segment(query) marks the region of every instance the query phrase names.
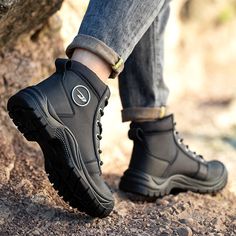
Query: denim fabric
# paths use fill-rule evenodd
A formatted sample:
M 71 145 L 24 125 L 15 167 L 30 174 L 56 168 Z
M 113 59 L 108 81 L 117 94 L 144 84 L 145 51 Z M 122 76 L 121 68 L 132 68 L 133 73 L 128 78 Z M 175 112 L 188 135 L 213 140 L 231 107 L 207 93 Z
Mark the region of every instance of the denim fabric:
M 165 106 L 168 94 L 168 90 L 165 85 L 163 79 L 163 34 L 169 13 L 169 4 L 170 0 L 148 0 L 144 1 L 138 0 L 121 0 L 117 1 L 113 0 L 91 0 L 77 36 L 75 37 L 73 41 L 68 47 L 66 53 L 70 58 L 74 49 L 79 47 L 87 49 L 95 53 L 100 56 L 110 64 L 113 70 L 112 78 L 116 76 L 122 71 L 124 64 L 121 62 L 126 61 L 124 70 L 119 81 L 120 94 L 124 110 L 122 112 L 123 121 L 134 120 L 148 120 L 158 118 L 163 111 L 160 107 Z
M 159 113 L 159 107 L 165 107 L 169 91 L 164 82 L 163 75 L 163 48 L 164 32 L 167 21 L 168 21 L 170 9 L 168 4 L 165 4 L 156 18 L 150 27 L 138 43 L 133 51 L 125 63 L 124 71 L 119 75 L 119 87 L 121 100 L 123 108 L 122 113 L 122 120 L 124 121 L 137 119 L 142 120 L 156 119 Z
M 122 59 L 122 62 L 126 60 L 140 39 L 150 26 L 167 0 L 144 0 L 146 1 L 138 0 L 91 0 L 79 30 L 78 35 L 68 47 L 66 51 L 67 54 L 70 58 L 74 49 L 78 47 L 85 48 L 89 50 L 96 50 L 98 55 L 105 59 L 112 66 L 113 66 Z M 106 51 L 113 52 L 113 56 L 107 59 Z M 85 45 L 83 36 L 87 36 L 87 44 Z M 117 74 L 122 70 L 119 68 L 113 72 Z M 98 40 L 104 43 L 105 44 L 98 44 Z M 88 41 L 88 36 L 92 37 Z M 123 68 L 123 64 L 119 67 Z

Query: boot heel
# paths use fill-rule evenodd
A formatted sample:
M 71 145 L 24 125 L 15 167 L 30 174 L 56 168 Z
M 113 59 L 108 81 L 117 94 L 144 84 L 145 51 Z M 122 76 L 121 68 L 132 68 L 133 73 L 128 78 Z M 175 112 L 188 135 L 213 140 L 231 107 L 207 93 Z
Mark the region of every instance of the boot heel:
M 165 183 L 165 180 L 160 178 L 155 178 L 155 182 L 151 175 L 149 175 L 140 171 L 132 169 L 128 169 L 124 174 L 120 181 L 119 188 L 124 191 L 142 195 L 148 197 L 155 197 L 164 196 L 164 195 L 169 193 L 169 189 Z

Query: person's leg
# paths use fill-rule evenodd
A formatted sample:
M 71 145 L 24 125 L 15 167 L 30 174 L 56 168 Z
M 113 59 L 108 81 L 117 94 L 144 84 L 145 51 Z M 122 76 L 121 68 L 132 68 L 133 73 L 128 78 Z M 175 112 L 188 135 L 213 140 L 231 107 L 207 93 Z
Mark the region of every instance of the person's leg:
M 111 73 L 112 70 L 109 64 L 99 56 L 88 50 L 80 48 L 76 49 L 75 49 L 71 58 L 71 60 L 73 60 L 77 61 L 86 66 L 96 74 L 100 79 L 104 80 L 108 78 Z
M 223 188 L 227 182 L 227 173 L 226 169 L 222 163 L 218 161 L 213 161 L 207 162 L 201 156 L 189 150 L 188 146 L 183 144 L 183 141 L 175 130 L 175 124 L 173 120 L 173 115 L 165 115 L 165 110 L 168 92 L 163 80 L 163 37 L 164 31 L 169 15 L 169 7 L 167 1 L 153 23 L 136 46 L 132 53 L 125 63 L 125 67 L 119 78 L 119 86 L 122 104 L 123 105 L 122 116 L 123 121 L 132 121 L 130 126 L 129 137 L 134 143 L 132 154 L 128 170 L 125 171 L 120 183 L 120 188 L 125 191 L 131 192 L 153 197 L 162 196 L 169 193 L 174 188 L 184 189 L 201 192 L 214 192 Z
M 66 51 L 68 57 L 77 58 L 72 54 L 81 48 L 87 50 L 97 55 L 110 65 L 112 72 L 110 76 L 112 78 L 116 77 L 123 69 L 124 63 L 132 51 L 135 46 L 152 23 L 167 0 L 158 0 L 134 1 L 130 0 L 110 1 L 106 0 L 106 1 L 91 0 L 83 20 L 78 34 L 73 41 L 68 47 Z
M 161 114 L 166 104 L 169 91 L 165 84 L 163 76 L 163 71 L 164 61 L 163 56 L 164 33 L 170 10 L 168 2 L 162 7 L 162 9 L 150 27 L 136 46 L 131 54 L 125 63 L 124 69 L 119 77 L 119 88 L 121 100 L 123 108 L 122 113 L 122 121 L 131 121 L 152 120 L 158 118 Z

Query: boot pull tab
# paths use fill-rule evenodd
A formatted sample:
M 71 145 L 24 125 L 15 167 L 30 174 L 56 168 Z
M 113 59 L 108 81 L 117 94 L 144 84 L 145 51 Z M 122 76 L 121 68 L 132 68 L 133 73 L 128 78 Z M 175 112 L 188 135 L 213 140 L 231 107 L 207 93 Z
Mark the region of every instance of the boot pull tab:
M 71 66 L 71 60 L 58 58 L 59 59 L 56 59 L 55 63 L 57 73 L 58 72 L 64 72 L 70 68 Z
M 133 140 L 137 140 L 142 142 L 144 138 L 144 131 L 140 128 L 133 128 L 129 130 L 128 135 L 129 139 Z

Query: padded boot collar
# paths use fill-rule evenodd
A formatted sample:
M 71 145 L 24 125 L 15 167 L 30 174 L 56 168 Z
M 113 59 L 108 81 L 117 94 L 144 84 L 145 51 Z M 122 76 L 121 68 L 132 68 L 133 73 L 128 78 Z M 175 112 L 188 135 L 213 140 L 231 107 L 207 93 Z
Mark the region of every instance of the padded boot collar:
M 132 122 L 130 126 L 130 130 L 131 129 L 141 128 L 144 132 L 153 132 L 158 131 L 156 132 L 168 131 L 173 130 L 174 126 L 174 119 L 173 114 L 169 114 L 171 115 L 166 116 L 161 119 L 158 119 L 154 121 L 144 122 Z
M 86 81 L 90 83 L 95 89 L 96 87 L 96 91 L 99 95 L 99 97 L 102 97 L 103 93 L 107 86 L 102 82 L 96 74 L 87 67 L 84 65 L 78 62 L 73 60 L 57 58 L 55 62 L 56 70 L 56 72 L 63 73 L 66 71 L 72 71 L 79 76 L 86 78 Z

